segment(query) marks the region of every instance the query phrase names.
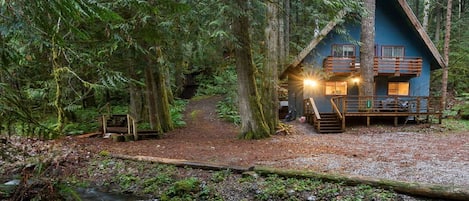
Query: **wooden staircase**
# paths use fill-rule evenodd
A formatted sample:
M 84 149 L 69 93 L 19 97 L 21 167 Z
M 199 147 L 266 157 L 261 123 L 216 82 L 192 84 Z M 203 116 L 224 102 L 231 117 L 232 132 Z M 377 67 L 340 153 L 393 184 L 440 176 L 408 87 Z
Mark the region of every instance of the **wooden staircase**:
M 332 113 L 320 113 L 320 117 L 314 125 L 315 128 L 318 133 L 341 133 L 345 131 L 342 127 L 342 122 L 337 115 L 338 114 Z
M 345 118 L 342 112 L 344 108 L 338 106 L 343 106 L 344 104 L 340 104 L 335 100 L 331 99 L 331 103 L 333 107 L 333 109 L 331 113 L 322 112 L 320 113 L 317 108 L 315 102 L 313 98 L 309 98 L 304 100 L 304 114 L 306 118 L 306 122 L 312 124 L 315 129 L 318 133 L 340 133 L 345 131 Z M 342 110 L 340 109 L 338 108 L 342 108 Z

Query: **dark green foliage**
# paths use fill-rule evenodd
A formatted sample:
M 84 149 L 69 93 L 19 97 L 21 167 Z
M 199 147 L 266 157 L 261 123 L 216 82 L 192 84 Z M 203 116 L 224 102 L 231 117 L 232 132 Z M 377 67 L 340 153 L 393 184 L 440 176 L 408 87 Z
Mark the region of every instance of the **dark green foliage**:
M 178 100 L 175 100 L 170 109 L 171 115 L 172 120 L 176 128 L 180 127 L 184 127 L 186 124 L 187 123 L 183 120 L 184 114 L 183 114 L 186 108 L 187 102 L 186 100 L 176 99 Z
M 320 180 L 311 179 L 286 178 L 275 175 L 268 175 L 263 181 L 259 183 L 259 189 L 256 195 L 256 200 L 306 200 L 304 199 L 320 200 L 390 200 L 389 201 L 398 199 L 397 198 L 396 194 L 391 191 L 389 191 L 373 188 L 366 185 L 362 185 L 353 187 L 344 185 L 339 183 L 334 183 L 324 182 Z
M 469 93 L 462 93 L 460 97 L 456 97 L 455 105 L 450 108 L 448 115 L 453 117 L 460 118 L 464 119 L 469 120 Z
M 241 121 L 241 118 L 238 112 L 237 107 L 236 100 L 233 100 L 233 97 L 229 96 L 224 99 L 224 100 L 217 103 L 217 112 L 220 118 L 224 119 L 237 125 L 239 125 Z
M 341 1 L 343 0 L 333 1 L 314 0 L 312 1 L 291 1 L 291 30 L 295 30 L 290 33 L 291 47 L 291 55 L 295 55 L 305 47 L 310 41 L 315 32 L 315 28 L 320 30 L 321 29 L 334 18 L 338 11 L 345 9 L 353 14 L 346 16 L 350 18 L 356 19 L 357 14 L 363 13 L 362 2 L 360 1 Z M 347 37 L 346 31 L 339 25 L 336 30 L 343 33 L 342 36 Z

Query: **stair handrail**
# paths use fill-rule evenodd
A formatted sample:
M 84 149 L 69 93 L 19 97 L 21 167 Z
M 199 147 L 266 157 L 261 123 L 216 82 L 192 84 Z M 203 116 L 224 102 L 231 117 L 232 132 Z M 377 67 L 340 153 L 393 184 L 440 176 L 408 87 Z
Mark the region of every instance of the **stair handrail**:
M 340 98 L 344 98 L 340 96 L 336 96 L 338 97 L 332 97 L 330 100 L 332 108 L 334 113 L 336 113 L 339 119 L 341 120 L 343 119 L 343 115 L 339 109 L 335 101 L 333 101 Z
M 341 120 L 341 128 L 343 132 L 345 129 L 345 118 L 343 113 L 347 112 L 346 111 L 346 104 L 345 97 L 343 96 L 335 96 L 337 97 L 333 97 L 330 99 L 332 107 L 337 116 L 338 116 L 339 120 Z M 341 103 L 341 105 L 342 113 L 336 103 L 336 101 L 339 102 L 337 101 L 342 100 Z
M 311 97 L 309 98 L 308 99 L 311 104 L 314 114 L 316 119 L 319 120 L 321 119 L 318 109 L 313 98 Z

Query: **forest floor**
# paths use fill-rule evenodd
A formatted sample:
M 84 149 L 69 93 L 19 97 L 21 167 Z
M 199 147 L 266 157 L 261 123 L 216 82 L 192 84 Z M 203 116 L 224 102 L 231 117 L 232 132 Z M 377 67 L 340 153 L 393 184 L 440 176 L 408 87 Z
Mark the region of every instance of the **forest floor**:
M 109 154 L 121 154 L 133 156 L 147 156 L 224 164 L 240 167 L 265 166 L 292 169 L 310 170 L 320 172 L 373 177 L 404 181 L 450 185 L 469 187 L 469 132 L 443 124 L 410 124 L 397 126 L 377 124 L 368 127 L 361 125 L 348 126 L 346 132 L 338 134 L 317 134 L 310 125 L 297 121 L 285 122 L 291 132 L 275 135 L 263 140 L 241 140 L 237 138 L 239 128 L 218 118 L 215 107 L 222 97 L 208 97 L 189 100 L 184 118 L 187 125 L 167 133 L 160 139 L 150 139 L 126 142 L 117 142 L 99 137 L 92 138 L 66 137 L 58 140 L 42 141 L 34 139 L 14 138 L 0 143 L 0 182 L 4 183 L 18 177 L 33 174 L 28 172 L 41 167 L 50 172 L 40 174 L 42 185 L 55 183 L 54 175 L 68 175 L 68 183 L 80 182 L 86 180 L 95 186 L 108 188 L 100 190 L 105 191 L 140 193 L 150 190 L 155 196 L 174 191 L 174 187 L 168 187 L 170 178 L 177 177 L 185 178 L 200 177 L 207 178 L 198 186 L 212 186 L 226 200 L 284 200 L 286 195 L 282 194 L 275 199 L 269 194 L 266 184 L 278 188 L 278 184 L 268 184 L 274 180 L 268 178 L 249 184 L 244 182 L 240 175 L 226 175 L 214 182 L 214 176 L 219 177 L 219 173 L 181 168 L 177 169 L 158 167 L 151 163 L 133 162 L 109 158 Z M 319 189 L 307 194 L 298 192 L 293 195 L 302 200 L 326 200 L 344 198 L 353 192 L 363 192 L 363 186 L 351 191 L 340 187 L 340 194 L 336 192 L 322 194 Z M 34 184 L 20 187 L 22 194 L 15 193 L 14 197 L 25 199 Z M 398 198 L 370 200 L 416 200 L 400 194 Z M 331 183 L 323 186 L 324 191 L 331 190 Z M 387 193 L 377 192 L 378 196 L 387 196 Z M 285 186 L 291 186 L 290 181 L 285 180 Z M 282 189 L 283 193 L 292 191 L 292 189 Z M 119 183 L 119 189 L 111 189 Z M 54 189 L 41 187 L 40 190 Z M 156 187 L 151 184 L 161 182 Z M 116 200 L 115 196 L 106 200 Z M 48 166 L 37 165 L 42 164 L 52 164 Z
M 295 121 L 286 123 L 293 132 L 288 135 L 275 135 L 268 139 L 256 140 L 243 140 L 237 139 L 238 131 L 237 127 L 218 118 L 215 110 L 217 101 L 221 101 L 221 97 L 211 97 L 190 101 L 185 112 L 186 127 L 174 130 L 165 134 L 162 139 L 146 140 L 127 142 L 114 142 L 109 139 L 96 138 L 76 139 L 78 143 L 85 145 L 97 153 L 104 150 L 117 154 L 135 155 L 212 162 L 236 166 L 255 166 L 259 165 L 292 169 L 304 169 L 322 172 L 340 173 L 415 182 L 469 186 L 469 131 L 452 131 L 452 129 L 439 124 L 411 124 L 395 126 L 389 125 L 356 126 L 348 127 L 346 132 L 338 134 L 317 134 L 310 125 Z

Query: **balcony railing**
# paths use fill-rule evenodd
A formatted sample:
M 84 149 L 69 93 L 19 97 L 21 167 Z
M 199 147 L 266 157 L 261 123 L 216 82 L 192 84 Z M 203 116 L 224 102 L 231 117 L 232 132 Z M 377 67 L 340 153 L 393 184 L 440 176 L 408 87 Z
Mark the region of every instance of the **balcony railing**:
M 405 75 L 410 76 L 420 76 L 422 68 L 422 59 L 418 57 L 374 57 L 373 71 L 375 76 L 382 75 L 397 76 L 401 76 Z M 324 61 L 323 65 L 326 72 L 332 73 L 335 75 L 346 75 L 350 74 L 359 73 L 360 65 L 356 57 L 336 57 L 328 56 Z
M 440 97 L 418 96 L 358 96 L 349 95 L 345 96 L 337 96 L 332 99 L 340 106 L 341 112 L 346 114 L 371 113 L 380 113 L 384 115 L 390 115 L 391 113 L 398 114 L 439 114 L 443 111 Z M 345 99 L 343 103 L 340 102 L 341 99 Z

